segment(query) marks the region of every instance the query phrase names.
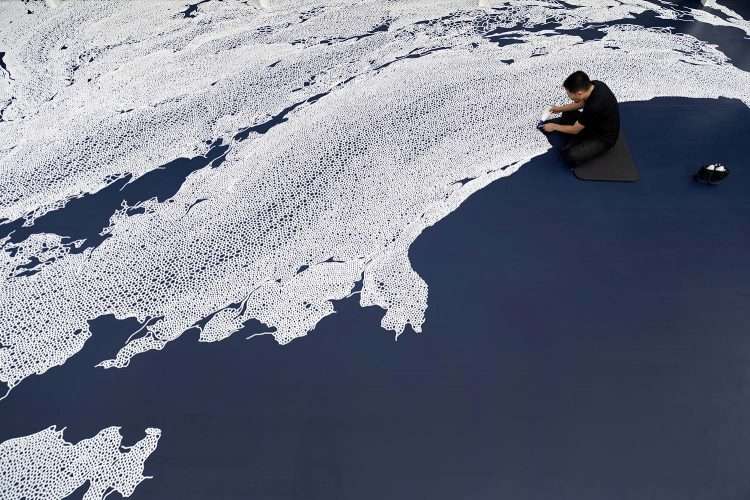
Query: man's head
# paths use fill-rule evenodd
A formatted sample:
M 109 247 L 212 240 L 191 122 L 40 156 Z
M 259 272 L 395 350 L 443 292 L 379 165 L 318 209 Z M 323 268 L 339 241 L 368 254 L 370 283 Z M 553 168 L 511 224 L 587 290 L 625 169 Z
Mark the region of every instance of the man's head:
M 570 99 L 576 102 L 586 101 L 594 87 L 587 74 L 582 71 L 576 71 L 566 78 L 563 84 Z

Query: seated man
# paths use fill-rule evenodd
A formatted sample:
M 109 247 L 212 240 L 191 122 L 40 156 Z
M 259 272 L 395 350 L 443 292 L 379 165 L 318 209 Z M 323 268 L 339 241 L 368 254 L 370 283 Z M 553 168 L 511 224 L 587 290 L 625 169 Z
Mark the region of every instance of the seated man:
M 574 102 L 561 106 L 554 106 L 549 109 L 554 113 L 562 113 L 561 117 L 545 123 L 542 128 L 545 133 L 562 132 L 569 139 L 560 144 L 552 144 L 559 147 L 566 162 L 573 168 L 609 150 L 617 141 L 620 125 L 619 108 L 616 98 L 607 85 L 600 81 L 591 79 L 582 71 L 576 71 L 562 83 L 569 97 Z

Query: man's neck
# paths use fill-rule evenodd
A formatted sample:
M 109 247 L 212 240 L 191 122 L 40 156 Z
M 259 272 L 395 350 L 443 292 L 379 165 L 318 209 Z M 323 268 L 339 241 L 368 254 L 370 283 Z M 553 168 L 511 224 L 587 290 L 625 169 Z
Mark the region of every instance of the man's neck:
M 594 88 L 595 88 L 593 82 L 587 92 L 587 93 L 583 98 L 584 102 L 585 101 L 590 97 L 593 92 Z

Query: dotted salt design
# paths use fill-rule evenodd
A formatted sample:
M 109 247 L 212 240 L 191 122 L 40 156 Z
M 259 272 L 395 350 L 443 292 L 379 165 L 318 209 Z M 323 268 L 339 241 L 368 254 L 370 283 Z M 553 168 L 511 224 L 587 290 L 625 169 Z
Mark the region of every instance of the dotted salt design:
M 428 284 L 412 269 L 407 250 L 421 232 L 453 211 L 474 192 L 511 173 L 550 148 L 535 126 L 540 108 L 563 101 L 562 79 L 577 68 L 607 82 L 621 101 L 649 99 L 656 96 L 730 97 L 750 105 L 750 75 L 736 67 L 719 48 L 689 35 L 637 25 L 637 16 L 649 11 L 664 19 L 692 19 L 747 31 L 747 21 L 716 3 L 705 11 L 685 9 L 668 2 L 593 0 L 491 2 L 487 1 L 208 1 L 191 8 L 172 1 L 116 2 L 91 0 L 38 3 L 32 16 L 21 2 L 3 2 L 0 11 L 4 71 L 0 72 L 0 224 L 32 233 L 24 239 L 0 233 L 0 379 L 10 390 L 32 374 L 41 374 L 73 357 L 91 336 L 88 322 L 103 315 L 138 319 L 143 325 L 102 367 L 124 367 L 139 353 L 159 349 L 189 330 L 198 330 L 200 342 L 221 341 L 256 318 L 281 345 L 308 334 L 320 320 L 334 312 L 331 301 L 349 296 L 361 281 L 360 305 L 384 308 L 382 327 L 398 336 L 409 326 L 421 333 L 428 304 Z M 180 157 L 204 162 L 163 198 L 122 199 L 95 235 L 63 234 L 43 230 L 46 218 L 119 182 L 125 189 Z M 583 41 L 574 29 L 599 28 L 602 39 Z M 516 43 L 497 44 L 505 31 Z
M 0 498 L 7 500 L 49 500 L 65 498 L 88 481 L 89 485 L 84 495 L 84 500 L 103 499 L 114 490 L 124 497 L 129 497 L 140 483 L 151 476 L 143 476 L 144 463 L 157 446 L 161 433 L 158 428 L 147 428 L 145 437 L 131 446 L 123 446 L 118 427 L 109 427 L 102 430 L 94 437 L 82 440 L 75 444 L 64 441 L 63 430 L 56 430 L 55 425 L 33 434 L 8 440 L 0 444 Z

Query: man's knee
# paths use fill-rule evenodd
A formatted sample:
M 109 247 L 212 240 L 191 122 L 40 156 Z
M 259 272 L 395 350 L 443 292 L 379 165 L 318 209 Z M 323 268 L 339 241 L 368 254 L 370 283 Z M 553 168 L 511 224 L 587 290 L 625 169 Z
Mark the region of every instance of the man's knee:
M 564 160 L 568 165 L 572 167 L 576 167 L 582 164 L 588 159 L 587 155 L 583 155 L 577 148 L 573 147 L 562 151 L 562 155 Z
M 572 167 L 577 167 L 589 160 L 604 153 L 608 148 L 604 143 L 586 141 L 574 145 L 562 151 L 563 159 Z

